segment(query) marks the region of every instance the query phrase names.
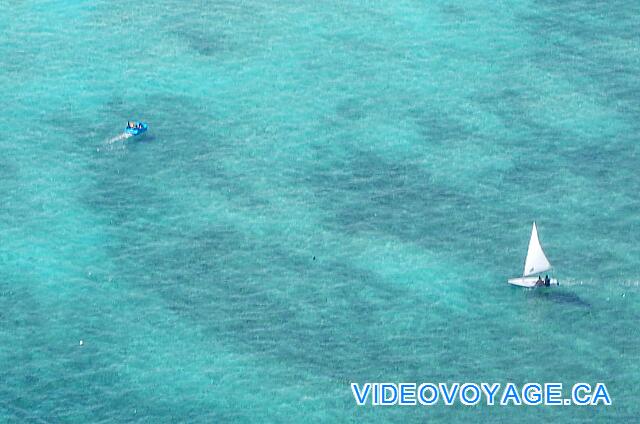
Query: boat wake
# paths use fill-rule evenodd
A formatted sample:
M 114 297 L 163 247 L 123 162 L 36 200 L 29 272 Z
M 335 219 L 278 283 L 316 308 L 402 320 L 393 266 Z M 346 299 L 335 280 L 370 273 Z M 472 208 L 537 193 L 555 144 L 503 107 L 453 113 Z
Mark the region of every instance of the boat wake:
M 132 134 L 128 133 L 124 132 L 126 133 L 119 134 L 119 135 L 108 140 L 107 141 L 106 143 L 108 144 L 112 144 L 116 142 L 125 140 L 133 136 Z

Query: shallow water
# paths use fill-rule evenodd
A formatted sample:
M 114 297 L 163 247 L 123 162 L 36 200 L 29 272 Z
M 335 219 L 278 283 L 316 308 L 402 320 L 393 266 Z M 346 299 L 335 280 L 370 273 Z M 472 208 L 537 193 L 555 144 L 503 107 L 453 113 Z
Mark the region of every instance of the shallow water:
M 128 2 L 79 2 L 9 1 L 0 4 L 0 149 L 0 421 L 19 422 L 371 422 L 540 421 L 631 420 L 638 416 L 640 269 L 638 138 L 640 131 L 640 6 L 627 0 L 601 3 L 535 1 L 491 5 L 481 2 L 217 2 L 150 1 L 132 8 Z M 463 407 L 355 408 L 350 381 L 441 382 L 605 382 L 614 401 L 611 407 Z M 520 274 L 532 220 L 562 285 L 555 291 L 525 291 L 506 286 L 506 279 Z M 128 119 L 145 120 L 151 127 L 144 139 L 115 140 Z

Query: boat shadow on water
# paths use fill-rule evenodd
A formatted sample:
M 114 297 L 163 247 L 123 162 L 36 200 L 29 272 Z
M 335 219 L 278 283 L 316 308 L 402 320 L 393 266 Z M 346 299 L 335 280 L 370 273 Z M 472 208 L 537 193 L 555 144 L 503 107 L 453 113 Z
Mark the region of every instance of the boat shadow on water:
M 152 142 L 157 138 L 154 135 L 146 133 L 136 136 L 129 138 L 129 142 L 141 143 L 145 143 Z
M 571 292 L 562 291 L 558 289 L 549 290 L 541 289 L 536 289 L 532 291 L 536 298 L 542 299 L 556 303 L 561 304 L 567 305 L 572 305 L 584 308 L 591 308 L 592 305 L 586 301 L 576 294 Z

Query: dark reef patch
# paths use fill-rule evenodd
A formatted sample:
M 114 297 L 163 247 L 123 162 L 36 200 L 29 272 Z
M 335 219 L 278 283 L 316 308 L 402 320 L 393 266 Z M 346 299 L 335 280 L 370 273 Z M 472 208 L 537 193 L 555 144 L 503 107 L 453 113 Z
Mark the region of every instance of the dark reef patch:
M 629 12 L 629 3 L 618 1 L 593 4 L 574 1 L 559 3 L 546 0 L 540 0 L 536 2 L 538 12 L 520 16 L 521 25 L 538 41 L 531 57 L 534 63 L 544 70 L 554 73 L 561 72 L 567 78 L 586 90 L 595 90 L 600 93 L 599 100 L 605 105 L 630 118 L 640 113 L 640 82 L 631 75 L 637 75 L 638 69 L 637 61 L 630 50 L 628 55 L 611 49 L 610 39 L 621 39 L 632 43 L 640 40 L 640 27 L 634 13 Z M 640 125 L 635 118 L 635 129 Z M 614 20 L 617 25 L 609 25 Z
M 482 222 L 494 227 L 493 213 L 486 213 L 488 208 L 498 207 L 493 199 L 483 200 L 458 192 L 454 188 L 435 183 L 429 171 L 416 163 L 388 161 L 372 152 L 348 151 L 343 158 L 330 161 L 326 158 L 318 158 L 316 164 L 326 163 L 331 165 L 319 165 L 305 177 L 304 182 L 312 188 L 320 200 L 317 204 L 326 209 L 328 217 L 326 224 L 335 231 L 350 233 L 382 233 L 425 246 L 436 251 L 453 253 L 458 251 L 461 240 L 472 240 L 471 250 L 482 249 L 491 243 L 491 234 L 483 230 Z M 452 214 L 459 214 L 463 216 L 451 220 Z
M 206 30 L 197 30 L 193 29 L 185 30 L 183 29 L 176 33 L 176 35 L 185 40 L 191 49 L 195 50 L 200 55 L 211 57 L 220 55 L 228 52 L 233 51 L 234 47 L 231 40 L 223 33 Z

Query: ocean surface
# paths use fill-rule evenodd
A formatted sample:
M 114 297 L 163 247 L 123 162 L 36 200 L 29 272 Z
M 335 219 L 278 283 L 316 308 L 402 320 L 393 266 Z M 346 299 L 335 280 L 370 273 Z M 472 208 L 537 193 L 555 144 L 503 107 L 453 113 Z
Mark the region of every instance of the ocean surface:
M 381 422 L 634 422 L 640 418 L 640 6 L 637 1 L 333 1 L 0 1 L 0 422 L 66 423 Z M 356 407 L 349 382 L 515 382 L 606 383 L 613 402 L 609 407 L 444 407 Z M 552 290 L 524 290 L 506 285 L 507 278 L 520 276 L 533 220 L 561 286 Z M 116 140 L 129 118 L 148 121 L 150 130 L 143 140 Z

